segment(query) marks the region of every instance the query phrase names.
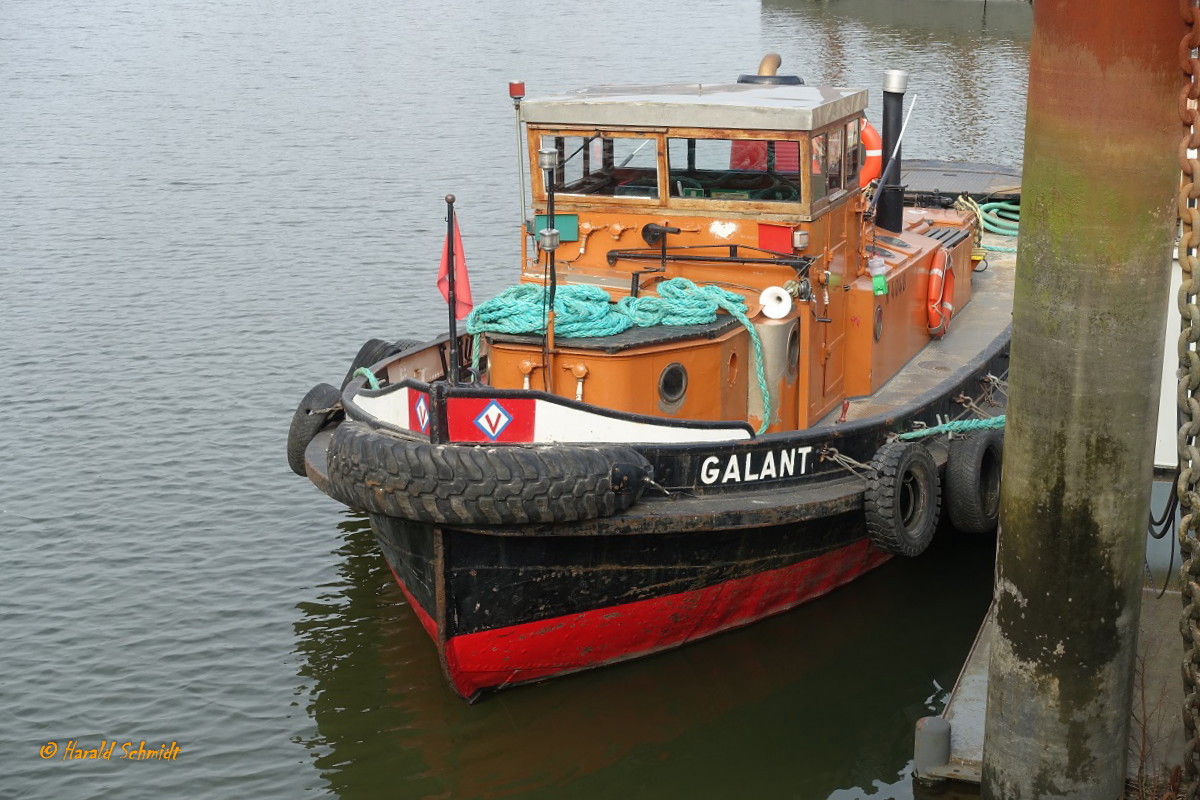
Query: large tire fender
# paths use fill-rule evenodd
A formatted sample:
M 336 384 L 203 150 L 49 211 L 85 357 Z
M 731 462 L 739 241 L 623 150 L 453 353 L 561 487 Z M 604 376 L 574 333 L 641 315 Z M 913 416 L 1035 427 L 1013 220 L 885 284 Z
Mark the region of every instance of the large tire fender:
M 354 358 L 341 385 L 343 391 L 353 378 L 354 374 L 359 368 L 370 367 L 383 360 L 422 343 L 418 340 L 400 339 L 393 343 L 374 338 L 368 340 L 363 344 Z
M 382 514 L 437 524 L 494 525 L 567 522 L 609 516 L 629 508 L 638 500 L 653 476 L 653 467 L 634 449 L 620 446 L 570 447 L 478 446 L 428 443 L 395 437 L 349 419 L 338 426 L 329 447 L 330 494 L 348 506 Z
M 945 500 L 949 518 L 955 528 L 966 533 L 982 535 L 990 534 L 996 530 L 999 518 L 1003 435 L 999 430 L 986 430 L 951 439 L 946 474 Z
M 290 468 L 303 478 L 306 474 L 304 453 L 308 445 L 316 435 L 330 420 L 335 412 L 331 410 L 340 400 L 341 393 L 330 384 L 320 383 L 313 387 L 303 398 L 294 413 L 289 430 L 287 444 L 287 455 Z
M 874 544 L 883 551 L 912 557 L 921 554 L 931 542 L 938 522 L 941 498 L 938 467 L 928 449 L 917 442 L 893 441 L 880 448 L 871 462 L 867 487 L 863 497 L 867 530 Z

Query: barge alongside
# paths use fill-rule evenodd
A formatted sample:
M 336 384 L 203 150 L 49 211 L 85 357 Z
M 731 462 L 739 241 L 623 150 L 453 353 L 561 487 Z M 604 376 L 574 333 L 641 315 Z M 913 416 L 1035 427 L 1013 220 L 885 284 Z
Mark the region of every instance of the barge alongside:
M 879 171 L 878 136 L 865 120 L 866 90 L 809 86 L 767 67 L 735 84 L 609 87 L 518 103 L 531 165 L 533 211 L 525 229 L 520 284 L 471 312 L 466 335 L 448 334 L 426 343 L 368 341 L 340 390 L 322 383 L 298 407 L 287 444 L 291 466 L 336 500 L 366 512 L 394 575 L 436 646 L 449 683 L 462 697 L 661 651 L 777 613 L 831 591 L 896 555 L 917 556 L 929 544 L 944 506 L 957 527 L 984 533 L 996 525 L 1001 437 L 994 429 L 947 437 L 946 424 L 1002 413 L 1011 313 L 1011 276 L 981 271 L 972 257 L 977 229 L 969 210 L 903 207 L 903 189 L 885 180 L 898 172 L 903 73 L 888 73 L 881 148 L 890 158 L 876 209 L 864 189 Z

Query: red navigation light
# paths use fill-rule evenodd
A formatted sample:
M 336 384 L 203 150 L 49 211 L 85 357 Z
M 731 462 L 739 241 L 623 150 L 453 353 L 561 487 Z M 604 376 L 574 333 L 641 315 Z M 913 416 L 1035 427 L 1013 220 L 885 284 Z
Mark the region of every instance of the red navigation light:
M 509 96 L 514 100 L 521 100 L 525 95 L 525 83 L 522 81 L 509 81 Z

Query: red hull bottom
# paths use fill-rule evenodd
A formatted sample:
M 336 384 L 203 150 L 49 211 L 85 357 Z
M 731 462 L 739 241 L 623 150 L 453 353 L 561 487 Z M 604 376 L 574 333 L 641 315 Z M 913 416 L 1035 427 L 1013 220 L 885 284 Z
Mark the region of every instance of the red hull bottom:
M 453 637 L 445 645 L 442 662 L 454 689 L 469 699 L 482 690 L 529 682 L 660 652 L 794 608 L 829 592 L 887 561 L 891 555 L 875 549 L 866 538 L 797 564 L 719 583 L 697 590 Z M 436 643 L 439 639 L 435 620 L 417 603 L 397 575 L 397 580 L 426 630 Z

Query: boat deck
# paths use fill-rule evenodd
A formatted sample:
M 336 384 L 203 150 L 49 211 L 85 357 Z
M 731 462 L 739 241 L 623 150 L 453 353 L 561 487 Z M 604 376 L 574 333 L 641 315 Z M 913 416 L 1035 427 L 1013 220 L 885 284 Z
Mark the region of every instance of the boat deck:
M 923 160 L 905 160 L 902 164 L 900 184 L 905 185 L 908 198 L 928 203 L 935 198 L 954 198 L 961 194 L 966 193 L 978 202 L 1019 199 L 1021 190 L 1021 169 L 994 164 Z
M 949 331 L 942 339 L 933 341 L 904 366 L 897 374 L 873 395 L 850 400 L 843 421 L 852 421 L 893 412 L 912 403 L 912 399 L 930 392 L 957 369 L 976 358 L 1011 322 L 1016 262 L 1015 254 L 989 251 L 986 269 L 973 274 L 972 300 L 952 319 Z M 838 424 L 843 412 L 839 407 L 818 422 L 818 427 Z M 1014 240 L 986 234 L 984 244 L 1012 247 Z

